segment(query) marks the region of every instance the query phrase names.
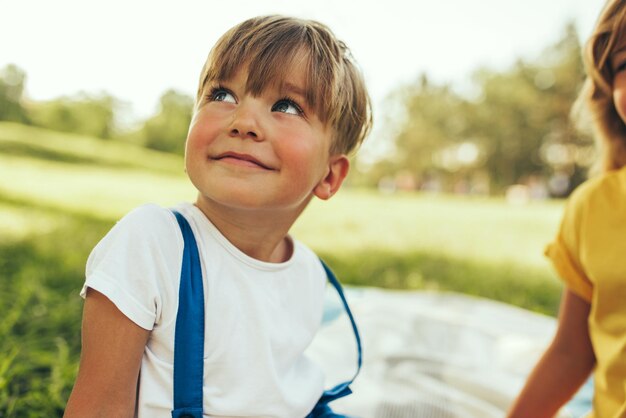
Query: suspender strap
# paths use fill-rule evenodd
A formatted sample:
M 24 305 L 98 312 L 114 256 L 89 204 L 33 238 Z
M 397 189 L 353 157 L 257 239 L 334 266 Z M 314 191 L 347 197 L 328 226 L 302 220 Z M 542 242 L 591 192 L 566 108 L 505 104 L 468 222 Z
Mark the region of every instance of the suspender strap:
M 326 272 L 328 280 L 337 291 L 350 321 L 356 341 L 357 349 L 357 370 L 351 380 L 341 383 L 330 389 L 325 391 L 319 401 L 316 407 L 316 410 L 325 410 L 327 404 L 334 400 L 351 394 L 352 392 L 349 386 L 355 379 L 359 373 L 362 365 L 362 347 L 359 332 L 357 326 L 342 289 L 341 285 L 330 268 L 321 260 L 320 260 Z
M 192 231 L 187 221 L 180 213 L 173 211 L 182 232 L 184 244 L 179 293 L 179 300 L 175 332 L 173 381 L 174 385 L 174 409 L 172 413 L 172 418 L 203 418 L 203 368 L 205 319 L 203 281 L 197 245 Z

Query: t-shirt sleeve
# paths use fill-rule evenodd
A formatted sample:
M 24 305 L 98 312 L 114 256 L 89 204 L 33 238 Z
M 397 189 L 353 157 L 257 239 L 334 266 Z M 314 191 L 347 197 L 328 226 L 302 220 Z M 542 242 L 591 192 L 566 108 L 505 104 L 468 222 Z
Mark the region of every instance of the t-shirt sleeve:
M 551 261 L 560 277 L 569 289 L 587 301 L 591 301 L 593 290 L 593 285 L 585 272 L 581 258 L 583 241 L 582 234 L 585 218 L 586 201 L 588 194 L 583 186 L 571 195 L 566 205 L 562 221 L 556 238 L 545 248 L 545 254 Z
M 132 211 L 119 221 L 97 245 L 89 256 L 86 267 L 86 280 L 80 294 L 84 298 L 87 292 L 87 288 L 91 288 L 103 294 L 116 305 L 121 312 L 142 328 L 150 330 L 159 322 L 164 297 L 171 293 L 171 287 L 178 283 L 183 244 L 173 214 L 168 210 L 155 205 L 144 205 Z

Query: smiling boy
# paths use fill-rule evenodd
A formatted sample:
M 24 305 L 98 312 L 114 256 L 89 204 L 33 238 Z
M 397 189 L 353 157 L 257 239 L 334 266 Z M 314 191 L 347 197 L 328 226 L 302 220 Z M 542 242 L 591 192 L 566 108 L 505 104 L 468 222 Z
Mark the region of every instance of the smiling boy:
M 290 236 L 288 231 L 314 196 L 324 200 L 336 194 L 349 170 L 348 154 L 357 149 L 371 127 L 371 106 L 363 80 L 345 45 L 325 26 L 313 21 L 274 16 L 249 19 L 226 32 L 213 48 L 202 71 L 194 113 L 186 143 L 185 169 L 198 192 L 195 204 L 184 203 L 174 208 L 186 219 L 196 239 L 202 272 L 205 312 L 201 401 L 204 417 L 305 417 L 312 411 L 324 390 L 322 370 L 303 354 L 320 326 L 326 275 L 323 266 L 313 252 Z M 125 215 L 94 249 L 87 262 L 86 281 L 81 293 L 85 299 L 81 361 L 77 379 L 66 410 L 66 417 L 101 416 L 171 417 L 176 321 L 182 260 L 185 243 L 172 210 L 147 204 Z
M 199 192 L 196 205 L 235 245 L 247 254 L 261 260 L 279 262 L 289 259 L 290 251 L 287 232 L 314 195 L 322 199 L 328 199 L 338 190 L 348 171 L 349 162 L 345 154 L 329 154 L 333 130 L 322 121 L 306 98 L 307 73 L 303 55 L 292 60 L 290 73 L 282 82 L 267 86 L 257 95 L 247 91 L 249 74 L 246 68 L 240 69 L 228 79 L 206 86 L 191 124 L 187 142 L 186 167 L 190 179 Z

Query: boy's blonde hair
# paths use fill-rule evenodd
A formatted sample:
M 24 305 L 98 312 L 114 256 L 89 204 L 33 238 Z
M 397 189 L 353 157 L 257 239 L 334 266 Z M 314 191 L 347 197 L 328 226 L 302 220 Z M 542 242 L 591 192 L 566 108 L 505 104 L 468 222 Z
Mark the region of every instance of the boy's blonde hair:
M 600 159 L 591 171 L 604 172 L 620 168 L 626 164 L 626 125 L 619 115 L 615 107 L 613 99 L 613 81 L 612 56 L 618 44 L 626 34 L 626 0 L 609 0 L 602 11 L 591 36 L 584 47 L 583 58 L 587 76 L 574 108 L 574 114 L 580 116 L 585 109 L 590 112 L 591 120 L 594 130 L 596 140 L 601 152 Z
M 202 104 L 207 87 L 210 83 L 229 79 L 244 66 L 248 68 L 247 91 L 255 95 L 261 94 L 265 88 L 282 83 L 296 60 L 305 57 L 306 101 L 323 123 L 333 128 L 333 139 L 330 152 L 347 154 L 357 149 L 371 129 L 372 121 L 371 104 L 362 76 L 345 44 L 337 39 L 330 29 L 319 22 L 281 16 L 264 16 L 246 20 L 225 33 L 211 50 L 202 71 L 196 99 L 196 108 Z

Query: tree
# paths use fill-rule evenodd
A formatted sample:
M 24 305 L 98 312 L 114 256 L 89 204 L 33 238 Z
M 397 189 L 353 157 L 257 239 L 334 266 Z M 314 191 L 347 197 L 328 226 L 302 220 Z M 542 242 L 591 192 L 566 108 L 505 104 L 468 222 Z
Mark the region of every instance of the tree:
M 464 107 L 464 100 L 452 91 L 448 85 L 440 86 L 431 84 L 426 76 L 422 75 L 419 82 L 415 85 L 401 90 L 396 93 L 404 108 L 403 120 L 400 121 L 401 127 L 396 136 L 395 142 L 398 152 L 394 159 L 398 169 L 407 170 L 417 173 L 433 167 L 433 156 L 440 150 L 459 140 L 462 136 L 466 126 L 465 113 L 462 111 Z
M 26 112 L 22 104 L 23 95 L 25 84 L 26 76 L 25 72 L 15 65 L 10 64 L 0 70 L 0 120 L 10 121 L 14 121 L 22 123 L 28 123 L 28 118 Z
M 142 131 L 145 146 L 154 149 L 169 152 L 174 152 L 182 155 L 184 152 L 184 146 L 187 133 L 191 119 L 193 110 L 193 99 L 185 94 L 179 93 L 174 90 L 168 90 L 161 96 L 160 100 L 159 113 L 146 121 L 143 126 Z
M 563 38 L 548 48 L 535 60 L 518 60 L 508 71 L 498 72 L 487 69 L 476 70 L 472 78 L 477 94 L 471 97 L 460 95 L 447 85 L 432 85 L 424 75 L 418 82 L 398 90 L 393 97 L 403 108 L 403 116 L 393 122 L 398 125 L 395 141 L 396 152 L 391 158 L 397 171 L 411 171 L 416 179 L 427 173 L 438 172 L 451 182 L 471 176 L 479 171 L 488 173 L 493 190 L 501 190 L 532 175 L 549 176 L 555 169 L 554 162 L 546 158 L 545 148 L 551 144 L 581 146 L 588 144 L 589 138 L 576 132 L 569 118 L 570 110 L 584 77 L 580 56 L 581 50 L 575 28 L 571 24 L 566 27 Z M 578 180 L 584 170 L 580 161 L 567 160 L 569 175 Z
M 474 75 L 482 91 L 481 101 L 475 103 L 476 109 L 473 130 L 476 136 L 480 138 L 487 151 L 486 167 L 498 187 L 503 187 L 518 182 L 526 176 L 539 173 L 548 176 L 554 168 L 540 155 L 546 142 L 568 143 L 585 141 L 573 128 L 570 118 L 570 110 L 584 78 L 580 47 L 575 29 L 572 25 L 567 25 L 564 37 L 552 46 L 546 49 L 536 61 L 527 62 L 519 60 L 510 71 L 503 73 L 495 73 L 483 70 Z
M 32 119 L 35 125 L 49 129 L 65 132 L 69 132 L 93 136 L 105 139 L 113 137 L 116 131 L 115 114 L 118 103 L 116 99 L 107 94 L 103 94 L 95 96 L 82 93 L 75 97 L 63 97 L 49 101 L 33 104 L 31 111 Z
M 466 150 L 470 147 L 475 147 L 471 129 L 474 110 L 470 101 L 454 91 L 448 84 L 437 85 L 430 82 L 423 74 L 415 84 L 400 87 L 390 98 L 401 106 L 394 108 L 395 117 L 388 117 L 386 124 L 396 128 L 394 144 L 397 152 L 386 161 L 381 161 L 372 168 L 373 172 L 386 173 L 385 176 L 405 179 L 410 174 L 416 184 L 424 182 L 430 183 L 434 180 L 446 180 L 450 183 L 456 181 L 455 177 L 464 175 L 467 168 L 479 161 L 479 154 L 473 155 L 468 161 Z

